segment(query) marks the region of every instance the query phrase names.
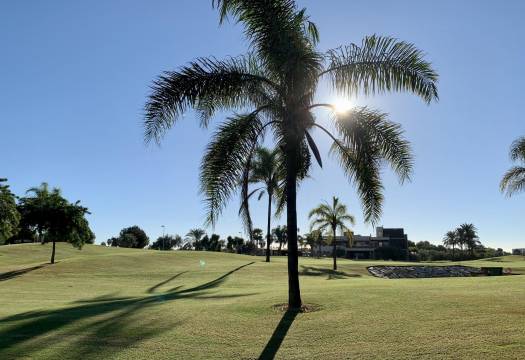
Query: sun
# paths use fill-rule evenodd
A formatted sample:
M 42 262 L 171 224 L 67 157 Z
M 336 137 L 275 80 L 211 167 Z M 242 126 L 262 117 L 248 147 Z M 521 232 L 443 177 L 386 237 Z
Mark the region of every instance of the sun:
M 349 111 L 353 108 L 353 104 L 348 100 L 347 99 L 339 98 L 340 99 L 336 99 L 333 103 L 334 109 L 335 112 L 340 113 L 345 113 Z

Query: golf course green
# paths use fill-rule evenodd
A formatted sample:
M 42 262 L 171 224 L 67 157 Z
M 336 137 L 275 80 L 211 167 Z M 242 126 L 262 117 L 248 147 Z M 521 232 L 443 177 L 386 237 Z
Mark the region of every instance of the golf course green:
M 50 245 L 35 244 L 1 246 L 0 254 L 0 359 L 175 359 L 179 358 L 208 359 L 306 358 L 313 359 L 517 359 L 525 357 L 525 276 L 387 280 L 370 276 L 366 267 L 372 264 L 385 264 L 389 262 L 339 260 L 339 272 L 330 271 L 331 259 L 300 258 L 302 300 L 311 306 L 311 312 L 299 313 L 284 312 L 274 305 L 287 301 L 287 273 L 285 257 L 273 257 L 271 263 L 265 263 L 262 257 L 211 252 L 158 251 L 114 248 L 87 245 L 81 251 L 61 242 L 57 250 L 57 264 L 49 265 Z M 525 257 L 508 256 L 499 258 L 461 263 L 474 266 L 502 266 L 517 274 L 525 272 Z

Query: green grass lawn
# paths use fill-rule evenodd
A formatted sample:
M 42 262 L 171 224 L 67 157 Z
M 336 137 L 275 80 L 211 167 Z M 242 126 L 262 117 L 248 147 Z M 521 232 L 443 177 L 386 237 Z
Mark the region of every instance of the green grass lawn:
M 331 259 L 300 259 L 302 295 L 305 302 L 320 305 L 320 311 L 297 314 L 281 312 L 271 306 L 287 300 L 286 258 L 273 258 L 269 265 L 257 257 L 205 252 L 163 252 L 86 246 L 81 252 L 66 244 L 58 244 L 57 265 L 47 265 L 51 246 L 33 245 L 0 246 L 0 359 L 167 359 L 190 358 L 254 359 L 274 356 L 278 358 L 339 359 L 521 359 L 525 358 L 525 276 L 389 280 L 370 277 L 365 267 L 375 262 L 340 260 L 340 273 L 330 273 Z M 463 263 L 476 265 L 503 266 L 525 274 L 525 257 L 511 257 Z

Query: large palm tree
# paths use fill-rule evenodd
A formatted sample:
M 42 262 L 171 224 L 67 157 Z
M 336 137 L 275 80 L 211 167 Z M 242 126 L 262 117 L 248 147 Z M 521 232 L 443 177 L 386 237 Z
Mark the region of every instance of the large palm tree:
M 243 24 L 250 51 L 246 55 L 220 60 L 212 57 L 198 59 L 174 71 L 164 73 L 154 82 L 151 93 L 145 107 L 145 139 L 159 142 L 164 134 L 189 108 L 199 111 L 201 125 L 206 127 L 218 111 L 235 111 L 233 115 L 218 127 L 205 153 L 201 167 L 201 189 L 208 205 L 207 222 L 213 225 L 227 202 L 236 190 L 239 178 L 248 179 L 251 160 L 264 134 L 270 130 L 276 147 L 282 150 L 285 170 L 285 190 L 288 239 L 288 303 L 291 308 L 301 307 L 298 272 L 297 219 L 296 201 L 298 176 L 310 167 L 310 153 L 314 155 L 320 166 L 321 157 L 312 136 L 314 127 L 326 133 L 333 141 L 332 150 L 348 176 L 356 185 L 363 204 L 366 222 L 377 221 L 381 213 L 383 197 L 380 169 L 384 160 L 391 165 L 402 181 L 408 179 L 412 169 L 412 159 L 409 143 L 404 139 L 400 125 L 388 121 L 386 114 L 362 106 L 345 112 L 338 112 L 332 103 L 315 103 L 315 95 L 319 82 L 328 85 L 342 96 L 349 97 L 358 93 L 369 95 L 391 91 L 409 91 L 419 96 L 428 103 L 437 98 L 437 74 L 414 45 L 388 37 L 368 36 L 358 45 L 352 44 L 322 53 L 317 49 L 319 30 L 306 14 L 306 9 L 298 9 L 293 0 L 215 0 L 212 5 L 219 10 L 221 24 L 228 19 Z M 326 109 L 334 125 L 335 133 L 317 123 L 314 110 Z
M 252 234 L 252 222 L 249 209 L 249 201 L 251 197 L 257 195 L 259 201 L 266 193 L 268 197 L 267 222 L 266 262 L 270 262 L 270 246 L 272 238 L 271 233 L 272 201 L 274 201 L 276 193 L 283 181 L 283 173 L 280 158 L 280 151 L 277 149 L 271 150 L 264 147 L 260 147 L 255 150 L 254 158 L 252 162 L 248 177 L 248 182 L 254 184 L 263 184 L 247 193 L 248 188 L 243 186 L 244 190 L 241 199 L 241 206 L 239 212 L 243 219 L 247 228 L 248 233 Z
M 516 193 L 525 190 L 525 137 L 521 137 L 513 142 L 511 146 L 510 153 L 510 157 L 512 161 L 519 161 L 524 165 L 520 166 L 514 166 L 509 169 L 504 175 L 500 183 L 500 190 L 506 193 L 509 197 Z
M 321 204 L 317 207 L 311 210 L 309 214 L 309 219 L 312 219 L 311 228 L 323 232 L 328 229 L 332 231 L 333 259 L 333 270 L 337 270 L 336 252 L 337 248 L 336 233 L 339 228 L 343 234 L 349 230 L 346 224 L 349 223 L 353 225 L 355 224 L 355 220 L 352 215 L 348 214 L 346 205 L 340 203 L 338 198 L 334 196 L 331 205 L 327 202 Z

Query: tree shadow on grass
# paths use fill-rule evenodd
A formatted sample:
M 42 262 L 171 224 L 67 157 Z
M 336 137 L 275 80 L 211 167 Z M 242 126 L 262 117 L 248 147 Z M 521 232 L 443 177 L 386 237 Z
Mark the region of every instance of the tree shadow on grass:
M 177 274 L 176 274 L 168 279 L 163 281 L 148 289 L 147 292 L 151 294 L 152 293 L 153 293 L 160 287 L 172 281 L 178 277 L 188 272 L 186 271 L 185 271 Z M 170 290 L 171 291 L 175 289 Z
M 4 281 L 21 276 L 25 274 L 44 267 L 50 264 L 43 264 L 41 265 L 35 266 L 27 268 L 1 273 L 0 274 L 0 282 Z
M 94 354 L 101 359 L 104 352 L 113 353 L 126 349 L 136 343 L 152 337 L 182 323 L 182 321 L 172 324 L 167 328 L 163 329 L 153 323 L 154 319 L 148 320 L 140 316 L 140 311 L 153 306 L 172 301 L 183 299 L 222 299 L 253 295 L 246 294 L 214 295 L 209 292 L 218 287 L 232 274 L 254 263 L 252 262 L 236 268 L 213 280 L 191 288 L 180 290 L 179 287 L 157 295 L 150 295 L 143 297 L 123 297 L 119 298 L 103 297 L 78 302 L 76 306 L 52 310 L 33 311 L 19 314 L 0 319 L 0 358 L 7 358 L 14 355 L 12 351 L 16 351 L 17 356 L 29 356 L 34 352 L 53 347 L 59 350 L 61 340 L 71 337 L 74 344 L 68 344 L 63 355 L 68 358 L 88 358 Z M 72 331 L 68 329 L 67 333 L 51 334 L 47 334 L 71 326 L 78 325 Z M 159 284 L 167 283 L 173 277 Z
M 302 265 L 301 268 L 300 275 L 305 276 L 326 276 L 328 280 L 341 279 L 359 277 L 362 275 L 358 274 L 351 274 L 340 271 L 324 268 L 315 267 Z
M 288 331 L 295 319 L 300 310 L 294 310 L 288 309 L 283 315 L 281 319 L 268 342 L 260 355 L 258 359 L 261 360 L 273 359 L 278 351 L 283 341 L 286 336 Z

